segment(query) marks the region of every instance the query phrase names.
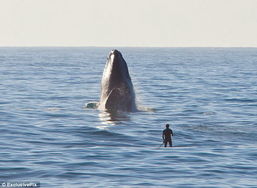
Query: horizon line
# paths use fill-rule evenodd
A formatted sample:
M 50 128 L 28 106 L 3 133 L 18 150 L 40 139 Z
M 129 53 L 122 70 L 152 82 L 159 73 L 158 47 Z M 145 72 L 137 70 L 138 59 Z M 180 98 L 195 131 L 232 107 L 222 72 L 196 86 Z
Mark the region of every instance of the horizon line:
M 113 45 L 107 46 L 98 46 L 94 45 L 90 46 L 82 46 L 78 45 L 78 46 L 73 45 L 69 46 L 63 45 L 64 46 L 58 45 L 37 45 L 25 46 L 19 45 L 17 46 L 0 46 L 0 48 L 257 48 L 257 46 L 122 46 L 116 45 L 118 46 Z

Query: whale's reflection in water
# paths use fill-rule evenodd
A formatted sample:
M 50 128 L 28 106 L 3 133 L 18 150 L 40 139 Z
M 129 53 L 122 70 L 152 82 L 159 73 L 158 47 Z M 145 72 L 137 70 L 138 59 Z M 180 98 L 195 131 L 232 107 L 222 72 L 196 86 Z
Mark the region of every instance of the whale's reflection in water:
M 121 112 L 105 111 L 101 111 L 99 114 L 99 118 L 101 121 L 102 125 L 101 127 L 99 126 L 98 128 L 102 128 L 102 129 L 106 128 L 111 125 L 116 125 L 123 121 L 130 121 L 130 117 L 128 113 L 126 112 Z

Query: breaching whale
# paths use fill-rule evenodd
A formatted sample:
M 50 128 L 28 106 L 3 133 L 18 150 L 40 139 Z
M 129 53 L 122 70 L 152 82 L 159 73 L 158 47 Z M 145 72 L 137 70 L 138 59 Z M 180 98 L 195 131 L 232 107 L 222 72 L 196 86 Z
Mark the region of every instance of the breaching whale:
M 101 83 L 101 90 L 100 99 L 99 103 L 94 106 L 101 110 L 112 112 L 122 111 L 123 112 L 132 112 L 137 110 L 135 99 L 135 94 L 133 86 L 130 75 L 128 69 L 127 64 L 122 55 L 120 51 L 116 50 L 112 50 L 107 58 L 107 61 L 103 73 Z M 89 107 L 91 104 L 86 105 Z
M 101 93 L 99 105 L 99 110 L 116 111 L 136 111 L 135 94 L 134 89 L 128 69 L 127 64 L 122 55 L 118 50 L 112 50 L 109 55 L 103 72 L 101 84 Z

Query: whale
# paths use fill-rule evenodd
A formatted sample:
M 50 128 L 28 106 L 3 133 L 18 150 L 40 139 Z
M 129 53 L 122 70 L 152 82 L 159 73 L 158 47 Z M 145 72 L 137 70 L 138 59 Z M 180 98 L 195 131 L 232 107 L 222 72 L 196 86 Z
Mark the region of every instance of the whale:
M 97 103 L 91 103 L 87 104 L 87 107 L 92 108 L 96 108 L 102 111 L 113 112 L 132 112 L 137 111 L 135 91 L 132 82 L 129 72 L 127 64 L 122 55 L 120 51 L 114 49 L 108 54 L 107 61 L 104 68 L 101 81 L 101 86 L 100 101 Z
M 98 109 L 102 110 L 111 111 L 115 111 L 132 112 L 137 110 L 136 105 L 136 99 L 134 89 L 129 72 L 127 64 L 122 55 L 120 51 L 115 49 L 110 52 L 106 62 L 102 77 L 101 84 L 101 91 L 99 104 Z

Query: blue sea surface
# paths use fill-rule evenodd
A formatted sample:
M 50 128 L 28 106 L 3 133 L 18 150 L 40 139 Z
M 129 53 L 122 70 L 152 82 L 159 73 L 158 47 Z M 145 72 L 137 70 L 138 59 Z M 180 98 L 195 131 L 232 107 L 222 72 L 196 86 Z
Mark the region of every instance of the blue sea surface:
M 0 182 L 40 182 L 41 187 L 176 187 L 184 188 L 197 187 L 257 187 L 257 48 L 118 48 L 127 62 L 137 98 L 137 105 L 141 108 L 150 110 L 112 115 L 98 110 L 85 108 L 86 103 L 99 100 L 100 90 L 100 82 L 107 55 L 113 48 L 0 48 Z M 161 135 L 166 123 L 170 123 L 174 134 L 172 148 L 163 148 Z

